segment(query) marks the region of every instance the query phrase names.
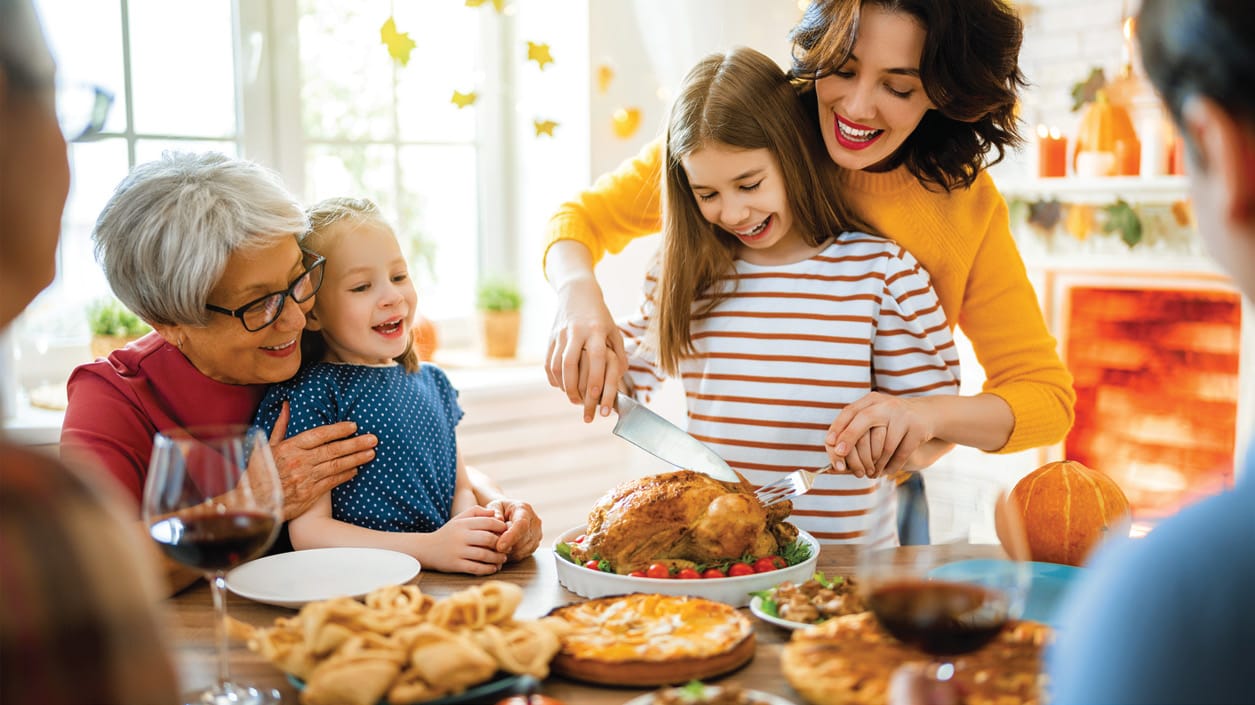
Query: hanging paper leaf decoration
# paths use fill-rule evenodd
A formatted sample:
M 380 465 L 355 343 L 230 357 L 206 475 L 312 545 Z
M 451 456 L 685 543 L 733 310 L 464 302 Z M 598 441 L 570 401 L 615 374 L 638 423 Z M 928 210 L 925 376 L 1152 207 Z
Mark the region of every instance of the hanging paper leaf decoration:
M 490 1 L 496 13 L 501 14 L 504 10 L 505 0 L 466 0 L 465 6 L 474 8 L 483 6 Z
M 452 95 L 451 102 L 460 109 L 468 107 L 474 104 L 478 97 L 477 92 L 473 91 L 466 93 L 462 93 L 455 90 Z
M 547 135 L 545 136 L 553 137 L 553 132 L 559 123 L 551 120 L 541 120 L 537 119 L 533 121 L 536 136 Z
M 615 75 L 614 69 L 609 64 L 602 64 L 597 67 L 596 76 L 598 92 L 602 94 L 606 93 Z
M 527 60 L 536 61 L 540 69 L 543 71 L 548 63 L 555 62 L 550 53 L 550 48 L 548 44 L 528 41 L 528 45 Z
M 397 31 L 394 17 L 389 17 L 382 26 L 380 31 L 381 41 L 387 48 L 389 55 L 403 66 L 407 65 L 412 51 L 416 46 L 416 42 L 410 38 L 408 33 Z
M 641 119 L 641 112 L 638 108 L 632 107 L 627 108 L 620 108 L 615 111 L 612 117 L 612 122 L 613 130 L 616 136 L 621 139 L 628 139 L 636 132 L 640 125 Z

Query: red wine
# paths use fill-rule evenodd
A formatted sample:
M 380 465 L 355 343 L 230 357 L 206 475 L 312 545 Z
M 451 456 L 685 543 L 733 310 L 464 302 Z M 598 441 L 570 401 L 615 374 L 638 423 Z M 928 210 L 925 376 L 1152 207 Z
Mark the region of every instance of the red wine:
M 150 534 L 168 557 L 182 564 L 208 571 L 224 570 L 238 565 L 259 555 L 269 543 L 275 524 L 274 517 L 262 513 L 237 511 L 220 514 L 207 514 L 176 516 L 157 521 L 150 528 Z
M 1008 620 L 1008 602 L 1001 593 L 978 585 L 919 580 L 889 583 L 874 589 L 866 603 L 883 627 L 898 640 L 932 654 L 942 655 L 963 653 L 978 649 L 995 638 Z

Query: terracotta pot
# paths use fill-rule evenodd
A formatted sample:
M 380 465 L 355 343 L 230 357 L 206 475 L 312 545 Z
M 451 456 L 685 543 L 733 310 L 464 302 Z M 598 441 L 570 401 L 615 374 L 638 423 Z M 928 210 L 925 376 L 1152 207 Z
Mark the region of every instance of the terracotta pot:
M 519 329 L 520 315 L 519 311 L 482 311 L 485 349 L 486 356 L 496 358 L 512 358 L 516 356 Z

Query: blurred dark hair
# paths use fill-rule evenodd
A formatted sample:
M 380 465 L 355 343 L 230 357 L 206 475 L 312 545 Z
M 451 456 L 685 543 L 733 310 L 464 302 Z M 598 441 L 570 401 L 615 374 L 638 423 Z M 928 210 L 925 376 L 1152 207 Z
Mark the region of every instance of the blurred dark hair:
M 1180 122 L 1184 103 L 1192 96 L 1203 95 L 1248 122 L 1255 122 L 1255 3 L 1249 0 L 1144 0 L 1137 21 L 1137 36 L 1145 69 L 1151 81 L 1159 91 L 1175 121 Z
M 818 119 L 812 82 L 840 68 L 850 57 L 858 32 L 862 8 L 869 4 L 914 17 L 925 29 L 926 36 L 920 64 L 921 83 L 936 109 L 929 111 L 891 159 L 891 166 L 905 165 L 919 181 L 946 189 L 971 186 L 982 169 L 1002 161 L 1007 150 L 1023 143 L 1015 113 L 1018 91 L 1027 83 L 1017 63 L 1024 27 L 1016 12 L 1001 0 L 813 0 L 789 38 L 794 42 L 792 75 L 801 85 L 812 122 Z

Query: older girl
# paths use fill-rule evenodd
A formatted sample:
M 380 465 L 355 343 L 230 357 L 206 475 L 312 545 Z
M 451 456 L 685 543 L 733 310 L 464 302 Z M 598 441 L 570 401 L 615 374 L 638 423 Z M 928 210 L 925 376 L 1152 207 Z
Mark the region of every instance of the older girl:
M 744 48 L 706 58 L 690 72 L 670 115 L 664 153 L 663 242 L 661 263 L 646 281 L 646 300 L 639 315 L 623 323 L 631 365 L 627 378 L 636 394 L 645 396 L 664 375 L 679 375 L 685 387 L 690 430 L 755 484 L 764 484 L 795 468 L 825 465 L 824 434 L 840 410 L 873 389 L 894 398 L 958 392 L 958 354 L 927 273 L 900 244 L 851 229 L 852 219 L 832 183 L 836 167 L 817 159 L 817 137 L 804 127 L 802 109 L 786 74 L 762 53 Z M 874 481 L 850 475 L 821 475 L 810 493 L 796 500 L 792 521 L 827 543 L 859 540 Z M 921 446 L 907 467 L 926 468 L 949 444 L 933 441 Z

